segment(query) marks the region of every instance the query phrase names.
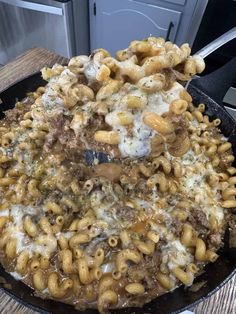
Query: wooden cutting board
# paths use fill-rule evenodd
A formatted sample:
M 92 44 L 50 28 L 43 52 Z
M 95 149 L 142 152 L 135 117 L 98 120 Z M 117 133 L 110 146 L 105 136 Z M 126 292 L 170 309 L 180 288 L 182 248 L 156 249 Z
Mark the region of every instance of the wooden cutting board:
M 9 86 L 37 72 L 46 65 L 51 66 L 56 63 L 65 63 L 69 60 L 61 56 L 41 48 L 32 48 L 11 62 L 0 69 L 0 92 L 7 88 Z M 236 314 L 236 276 L 235 276 L 216 293 L 190 310 L 197 314 Z M 10 297 L 2 290 L 0 290 L 0 314 L 31 314 L 38 313 L 24 306 Z

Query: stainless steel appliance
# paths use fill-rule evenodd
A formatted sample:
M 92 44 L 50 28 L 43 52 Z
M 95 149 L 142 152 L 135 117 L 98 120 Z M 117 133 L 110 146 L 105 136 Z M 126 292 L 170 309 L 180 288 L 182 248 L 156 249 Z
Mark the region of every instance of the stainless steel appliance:
M 43 47 L 62 55 L 66 57 L 71 57 L 77 54 L 85 54 L 89 52 L 89 33 L 88 10 L 88 5 L 87 0 L 0 0 L 0 64 L 4 64 L 11 60 L 24 51 L 32 47 L 38 46 Z

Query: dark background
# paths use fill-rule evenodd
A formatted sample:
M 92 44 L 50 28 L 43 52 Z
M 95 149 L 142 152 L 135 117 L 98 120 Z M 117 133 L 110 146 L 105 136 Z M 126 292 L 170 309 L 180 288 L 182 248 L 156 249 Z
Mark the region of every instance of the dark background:
M 204 15 L 198 32 L 193 46 L 192 52 L 195 53 L 196 52 L 209 43 L 232 28 L 236 26 L 236 1 L 230 0 L 209 0 L 206 10 Z M 236 38 L 230 42 L 226 44 L 208 57 L 206 58 L 206 62 L 207 66 L 204 73 L 208 73 L 218 68 L 236 56 Z

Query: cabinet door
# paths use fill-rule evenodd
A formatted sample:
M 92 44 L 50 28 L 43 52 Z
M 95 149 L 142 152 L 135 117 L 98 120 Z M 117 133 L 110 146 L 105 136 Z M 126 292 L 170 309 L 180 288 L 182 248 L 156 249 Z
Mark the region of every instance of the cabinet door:
M 108 50 L 113 54 L 118 50 L 127 47 L 128 43 L 133 40 L 146 38 L 151 35 L 156 36 L 160 36 L 164 38 L 168 36 L 169 40 L 174 41 L 181 16 L 181 12 L 165 8 L 150 4 L 129 0 L 99 0 L 95 1 L 90 1 L 90 16 L 91 48 L 92 50 L 96 48 L 102 47 Z

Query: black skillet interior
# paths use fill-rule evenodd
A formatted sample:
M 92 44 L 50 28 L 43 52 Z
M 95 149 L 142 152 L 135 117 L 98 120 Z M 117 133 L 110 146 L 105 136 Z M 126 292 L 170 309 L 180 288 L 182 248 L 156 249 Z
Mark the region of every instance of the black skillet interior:
M 220 251 L 220 257 L 215 263 L 207 265 L 204 273 L 194 281 L 199 282 L 206 281 L 205 285 L 197 292 L 193 292 L 188 289 L 181 287 L 171 292 L 161 296 L 146 305 L 142 308 L 132 308 L 112 311 L 112 313 L 126 314 L 137 313 L 159 313 L 163 314 L 172 313 L 178 313 L 205 299 L 216 291 L 230 279 L 236 272 L 235 266 L 236 264 L 236 253 L 228 248 L 228 239 L 226 234 L 224 247 Z M 78 313 L 73 307 L 62 303 L 50 300 L 43 300 L 34 296 L 33 290 L 28 287 L 21 282 L 16 280 L 11 276 L 0 266 L 0 276 L 5 278 L 6 282 L 10 284 L 11 289 L 4 287 L 4 284 L 0 284 L 3 289 L 14 298 L 26 305 L 34 309 L 43 313 L 50 313 L 63 314 L 67 312 L 71 314 Z M 206 103 L 206 112 L 210 118 L 220 118 L 222 122 L 220 127 L 224 135 L 228 137 L 233 145 L 234 154 L 236 155 L 236 122 L 229 115 L 224 108 L 215 102 L 198 88 L 190 84 L 189 91 L 193 98 L 195 104 Z M 14 107 L 15 102 L 25 97 L 27 92 L 33 91 L 39 86 L 45 85 L 46 82 L 42 80 L 40 74 L 36 74 L 10 87 L 0 94 L 2 102 L 0 115 L 3 116 L 3 111 Z M 86 310 L 86 314 L 98 313 L 93 310 Z

